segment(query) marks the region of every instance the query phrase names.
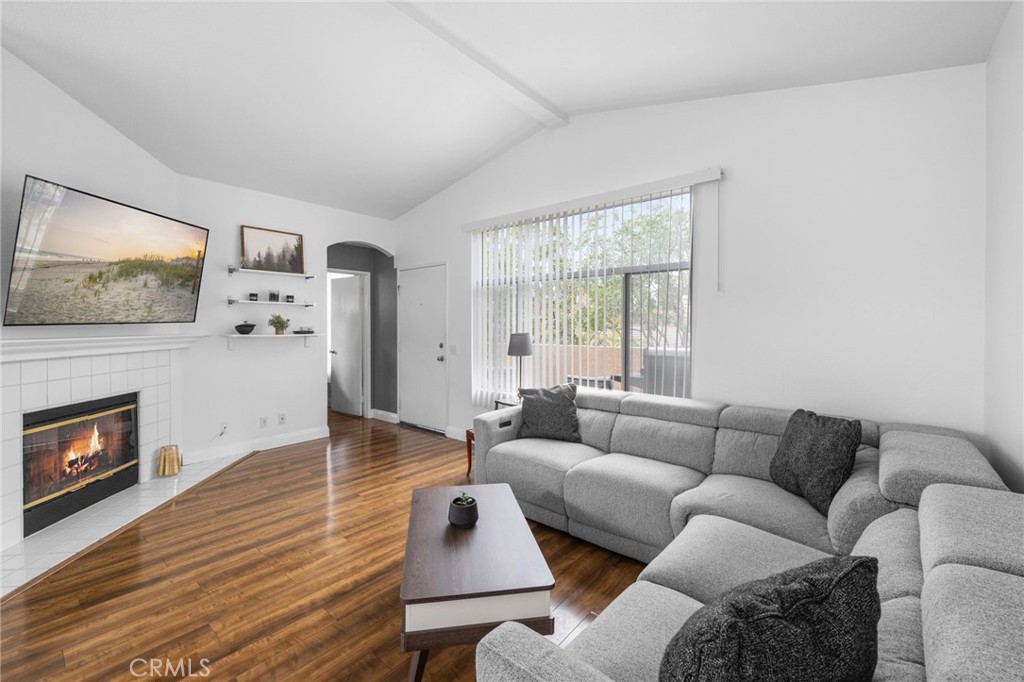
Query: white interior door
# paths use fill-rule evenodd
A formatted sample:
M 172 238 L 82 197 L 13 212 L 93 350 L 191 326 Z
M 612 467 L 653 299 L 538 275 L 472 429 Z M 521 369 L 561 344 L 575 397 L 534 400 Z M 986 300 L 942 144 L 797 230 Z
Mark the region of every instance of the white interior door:
M 399 350 L 399 415 L 400 421 L 444 432 L 447 422 L 446 269 L 443 265 L 403 270 L 399 271 Z
M 363 362 L 364 352 L 364 315 L 368 314 L 364 309 L 364 276 L 350 275 L 331 278 L 331 336 L 330 361 L 330 410 L 362 417 L 364 408 Z

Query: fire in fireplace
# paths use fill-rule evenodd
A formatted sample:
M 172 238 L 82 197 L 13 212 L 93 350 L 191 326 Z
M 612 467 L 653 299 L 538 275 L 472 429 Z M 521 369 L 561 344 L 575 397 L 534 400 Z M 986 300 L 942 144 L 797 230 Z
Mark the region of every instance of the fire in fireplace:
M 23 445 L 24 497 L 24 516 L 26 536 L 138 482 L 137 433 L 137 394 L 133 393 L 24 415 Z

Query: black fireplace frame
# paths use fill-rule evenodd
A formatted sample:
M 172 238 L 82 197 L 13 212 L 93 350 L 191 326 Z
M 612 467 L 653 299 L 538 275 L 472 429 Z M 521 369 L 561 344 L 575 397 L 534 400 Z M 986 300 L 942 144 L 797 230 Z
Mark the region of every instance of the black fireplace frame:
M 121 395 L 81 402 L 73 405 L 44 409 L 23 415 L 23 431 L 58 423 L 62 421 L 134 402 L 135 408 L 132 412 L 132 433 L 129 446 L 132 450 L 129 460 L 135 460 L 132 464 L 105 477 L 92 481 L 70 494 L 66 494 L 29 507 L 27 500 L 23 500 L 24 538 L 39 531 L 112 495 L 138 484 L 139 480 L 138 455 L 139 451 L 139 393 L 126 393 Z M 23 462 L 23 477 L 26 470 Z

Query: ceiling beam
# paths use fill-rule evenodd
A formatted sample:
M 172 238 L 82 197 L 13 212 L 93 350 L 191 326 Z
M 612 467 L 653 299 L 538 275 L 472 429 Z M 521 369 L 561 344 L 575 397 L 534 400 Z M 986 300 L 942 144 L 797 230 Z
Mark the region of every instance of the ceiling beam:
M 414 3 L 388 0 L 388 4 L 436 39 L 432 41 L 447 52 L 456 56 L 456 60 L 468 74 L 480 81 L 498 96 L 528 115 L 550 128 L 560 127 L 568 123 L 569 116 L 526 85 L 502 69 L 473 47 L 434 20 Z

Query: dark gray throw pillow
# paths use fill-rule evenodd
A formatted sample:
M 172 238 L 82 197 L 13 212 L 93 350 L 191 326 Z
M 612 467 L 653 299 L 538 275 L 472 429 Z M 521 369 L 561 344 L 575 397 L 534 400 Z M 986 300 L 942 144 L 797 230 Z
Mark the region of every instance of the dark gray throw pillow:
M 762 579 L 739 585 L 701 608 L 684 624 L 665 650 L 660 669 L 659 682 L 777 682 L 870 682 L 877 662 L 877 627 L 880 616 L 880 602 L 877 587 L 878 562 L 875 557 L 830 557 Z
M 770 465 L 771 480 L 787 491 L 803 497 L 823 515 L 827 515 L 829 507 L 835 494 L 851 474 L 861 438 L 861 421 L 822 416 L 802 409 L 796 411 L 790 418 Z
M 522 410 L 523 422 L 517 434 L 517 438 L 543 438 L 574 442 L 581 442 L 579 431 L 579 424 L 575 400 L 577 388 L 575 384 L 565 384 L 550 389 L 542 388 L 520 389 L 519 393 L 522 398 Z

